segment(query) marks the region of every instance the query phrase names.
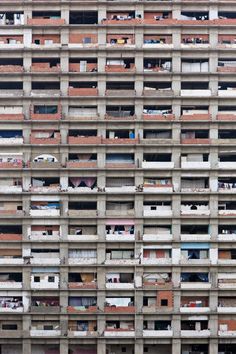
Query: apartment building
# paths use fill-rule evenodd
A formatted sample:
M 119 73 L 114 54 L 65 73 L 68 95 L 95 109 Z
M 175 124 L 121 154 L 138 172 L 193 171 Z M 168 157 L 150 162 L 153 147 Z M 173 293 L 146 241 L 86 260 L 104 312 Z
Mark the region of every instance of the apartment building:
M 236 354 L 236 349 L 236 72 L 236 1 L 230 0 L 119 0 L 1 0 L 0 5 L 0 328 L 0 354 Z

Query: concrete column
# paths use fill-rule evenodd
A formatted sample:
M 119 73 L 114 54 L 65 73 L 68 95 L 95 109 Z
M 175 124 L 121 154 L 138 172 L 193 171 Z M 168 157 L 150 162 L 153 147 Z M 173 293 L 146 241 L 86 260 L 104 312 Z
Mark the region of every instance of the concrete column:
M 173 195 L 172 202 L 172 209 L 173 217 L 180 217 L 180 213 L 181 201 L 181 197 L 178 195 Z
M 99 117 L 100 119 L 104 119 L 104 117 L 106 113 L 106 103 L 105 99 L 103 100 L 104 99 L 100 99 L 98 102 L 97 108 L 98 110 Z
M 27 8 L 25 8 L 24 11 L 24 25 L 27 25 L 28 19 L 32 18 L 32 10 L 31 10 Z
M 133 27 L 133 32 L 135 36 L 135 42 L 136 48 L 142 48 L 143 46 L 143 41 L 144 41 L 143 37 L 143 33 L 142 29 L 141 29 L 137 27 L 135 27 L 137 28 Z
M 172 35 L 172 39 L 173 47 L 176 48 L 180 48 L 181 42 L 181 29 L 176 28 L 174 34 Z
M 64 243 L 60 245 L 60 256 L 61 264 L 67 264 L 68 262 L 68 244 L 66 243 Z
M 24 144 L 28 144 L 30 143 L 31 129 L 30 127 L 24 127 L 23 132 L 23 134 Z
M 179 120 L 179 119 L 181 115 L 181 101 L 175 100 L 174 99 L 172 106 L 172 112 L 175 116 L 175 119 L 178 120 Z M 180 83 L 179 85 L 179 89 L 177 88 L 177 84 L 176 86 L 176 90 L 180 90 Z
M 218 94 L 218 80 L 215 76 L 215 78 L 211 78 L 211 80 L 209 82 L 209 88 L 211 91 L 212 96 L 217 96 Z M 213 65 L 211 66 L 216 66 L 214 65 L 216 64 L 212 63 Z M 211 72 L 211 69 L 210 70 Z
M 174 287 L 179 287 L 180 281 L 180 270 L 178 269 L 173 269 L 172 274 L 172 282 Z
M 218 19 L 218 6 L 216 5 L 212 5 L 214 4 L 210 5 L 209 14 L 209 20 L 211 20 Z
M 218 237 L 218 221 L 213 219 L 212 221 L 211 219 L 211 222 L 209 226 L 210 230 L 211 240 L 213 241 L 217 241 Z
M 107 13 L 106 6 L 105 6 L 101 4 L 99 5 L 98 16 L 98 23 L 100 24 L 102 21 L 103 20 L 107 18 Z
M 98 91 L 100 96 L 105 96 L 106 94 L 106 77 L 104 76 L 100 76 L 98 82 Z
M 142 311 L 143 305 L 143 291 L 141 290 L 136 292 L 135 301 L 136 312 L 139 313 Z
M 179 339 L 173 339 L 172 344 L 172 354 L 181 354 L 181 340 Z
M 209 31 L 209 42 L 211 47 L 214 48 L 215 48 L 218 43 L 218 29 L 214 28 L 210 28 Z
M 213 121 L 215 121 L 217 117 L 218 111 L 218 105 L 216 101 L 211 101 L 209 105 L 209 112 L 211 115 Z
M 68 140 L 68 135 L 69 125 L 67 124 L 63 124 L 63 126 L 61 126 L 60 130 L 61 140 L 61 144 L 67 144 Z
M 60 63 L 61 71 L 64 72 L 68 72 L 69 70 L 69 56 L 68 52 L 63 52 L 62 50 L 60 57 Z
M 137 337 L 141 337 L 143 333 L 143 315 L 136 315 L 135 318 L 135 327 L 136 335 Z
M 61 292 L 59 293 L 60 301 L 60 305 L 61 311 L 60 309 L 61 314 L 65 314 L 67 313 L 68 299 L 68 292 Z
M 181 255 L 181 250 L 178 245 L 178 248 L 177 246 L 173 246 L 172 249 L 172 264 L 177 265 L 180 263 Z
M 136 195 L 135 198 L 135 217 L 142 217 L 143 215 L 143 195 Z
M 100 53 L 98 53 L 98 72 L 105 72 L 106 60 L 106 53 L 104 52 Z
M 68 10 L 70 10 L 68 5 L 61 5 L 61 18 L 64 19 L 66 24 L 69 24 L 69 16 L 70 18 L 69 13 L 70 11 Z
M 60 270 L 60 289 L 65 290 L 67 289 L 68 285 L 68 269 L 64 267 L 63 266 Z
M 210 152 L 209 156 L 209 160 L 211 164 L 211 168 L 217 168 L 218 166 L 218 148 L 213 148 L 212 146 Z
M 173 19 L 180 19 L 181 13 L 181 5 L 174 4 L 172 14 Z
M 23 270 L 22 274 L 23 290 L 30 290 L 31 286 L 31 269 L 27 267 L 24 267 Z
M 105 277 L 106 273 L 106 269 L 104 267 L 100 267 L 98 270 L 97 275 L 97 283 L 98 289 L 103 290 L 101 289 L 105 289 L 106 285 L 106 281 Z
M 61 316 L 60 317 L 60 324 L 61 334 L 62 336 L 66 336 L 68 332 L 68 317 L 67 315 L 63 315 Z
M 181 325 L 181 316 L 177 315 L 173 315 L 172 322 L 172 324 L 173 336 L 178 337 L 180 337 Z
M 218 216 L 218 196 L 216 195 L 211 195 L 209 199 L 209 205 L 211 217 L 214 218 L 214 217 L 217 218 Z
M 23 339 L 22 348 L 22 353 L 26 354 L 30 354 L 32 353 L 31 348 L 31 340 L 29 339 Z
M 30 96 L 31 94 L 31 78 L 30 76 L 26 76 L 25 78 L 24 76 L 23 87 L 24 96 Z
M 105 195 L 101 195 L 98 197 L 97 206 L 97 213 L 99 217 L 105 217 L 106 213 L 106 199 Z
M 105 316 L 99 315 L 97 317 L 97 329 L 99 336 L 103 336 L 105 329 L 106 323 L 105 319 L 107 318 L 103 317 Z
M 181 229 L 180 224 L 180 220 L 173 220 L 172 223 L 172 230 L 173 240 L 175 241 L 179 241 L 180 239 Z
M 210 339 L 209 350 L 209 354 L 217 354 L 219 353 L 218 348 L 218 340 L 216 339 L 212 339 L 214 338 Z
M 105 260 L 106 254 L 105 244 L 101 243 L 98 243 L 97 248 L 97 263 L 100 264 L 104 264 Z
M 103 339 L 98 339 L 97 344 L 97 354 L 106 354 L 106 341 Z
M 181 57 L 179 53 L 177 52 L 173 52 L 172 61 L 172 72 L 179 73 L 181 72 Z
M 135 94 L 138 96 L 142 95 L 143 91 L 143 80 L 140 78 L 139 80 L 138 77 L 136 81 L 135 79 Z
M 218 303 L 218 292 L 213 290 L 212 290 L 209 297 L 209 304 L 210 310 L 211 312 L 215 312 L 217 311 Z
M 31 68 L 32 61 L 31 54 L 30 52 L 25 52 L 24 55 L 23 59 L 23 63 L 24 71 L 29 72 L 30 72 Z
M 69 29 L 67 28 L 62 28 L 61 31 L 61 45 L 67 47 L 69 42 Z
M 61 76 L 60 85 L 60 89 L 62 96 L 66 96 L 68 95 L 69 83 L 69 77 L 67 76 L 63 76 L 62 78 Z
M 219 191 L 218 190 L 218 173 L 213 171 L 211 171 L 210 174 L 209 181 L 209 185 L 210 191 L 215 192 Z
M 68 340 L 66 339 L 60 339 L 60 354 L 63 354 L 68 353 L 69 347 Z
M 174 294 L 174 310 L 175 312 L 179 312 L 180 311 L 181 301 L 181 292 L 179 291 L 175 291 Z
M 103 146 L 97 154 L 97 162 L 98 168 L 104 168 L 105 166 L 106 156 L 105 149 Z
M 137 116 L 137 120 L 140 120 L 142 118 L 143 114 L 143 102 L 142 104 L 139 100 L 135 100 L 135 106 L 134 104 L 135 110 L 135 115 Z
M 143 341 L 142 339 L 138 339 L 136 338 L 134 346 L 135 346 L 135 350 L 134 353 L 137 354 L 143 354 Z
M 180 148 L 175 147 L 177 148 L 173 151 L 172 156 L 172 161 L 174 162 L 174 166 L 175 168 L 179 168 L 180 166 L 180 150 L 181 152 Z
M 143 73 L 143 53 L 139 52 L 136 52 L 135 57 L 135 64 L 136 72 L 138 73 L 140 73 L 138 72 Z
M 106 299 L 106 295 L 105 291 L 99 291 L 99 293 L 97 295 L 97 308 L 98 306 L 99 310 L 104 311 L 104 305 L 106 300 L 104 299 Z
M 24 28 L 23 33 L 23 40 L 24 46 L 30 48 L 32 45 L 32 29 L 30 28 Z M 25 52 L 24 55 L 26 54 Z

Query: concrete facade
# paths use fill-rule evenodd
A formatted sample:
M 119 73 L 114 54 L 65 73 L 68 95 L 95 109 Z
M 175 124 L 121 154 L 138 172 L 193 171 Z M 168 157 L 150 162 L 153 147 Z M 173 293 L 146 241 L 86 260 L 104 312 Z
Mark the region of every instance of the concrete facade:
M 0 288 L 0 353 L 5 354 L 217 354 L 236 353 L 236 220 L 236 145 L 236 84 L 235 79 L 236 1 L 173 1 L 35 0 L 2 0 L 0 4 Z

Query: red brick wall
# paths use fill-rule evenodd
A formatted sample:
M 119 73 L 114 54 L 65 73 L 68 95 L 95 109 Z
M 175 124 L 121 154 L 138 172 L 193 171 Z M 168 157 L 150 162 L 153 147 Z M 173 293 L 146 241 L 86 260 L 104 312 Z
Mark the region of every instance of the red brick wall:
M 83 43 L 84 38 L 87 37 L 91 38 L 91 43 L 95 43 L 94 44 L 98 42 L 97 35 L 98 34 L 94 34 L 88 33 L 87 34 L 81 33 L 70 33 L 69 38 L 69 43 Z
M 157 294 L 157 306 L 160 307 L 161 307 L 161 300 L 165 300 L 165 298 L 168 302 L 167 308 L 168 307 L 173 307 L 173 292 L 169 290 L 170 291 L 166 290 L 162 290 L 164 291 L 158 291 Z

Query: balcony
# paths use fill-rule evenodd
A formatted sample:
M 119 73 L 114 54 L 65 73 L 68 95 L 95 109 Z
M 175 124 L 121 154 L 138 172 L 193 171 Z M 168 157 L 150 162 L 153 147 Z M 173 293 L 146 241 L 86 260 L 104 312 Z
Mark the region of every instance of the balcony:
M 206 329 L 207 330 L 181 330 L 181 337 L 184 338 L 189 338 L 191 337 L 196 338 L 206 338 L 210 337 L 210 330 Z
M 236 242 L 236 234 L 234 233 L 221 233 L 223 234 L 218 234 L 218 241 L 221 242 Z
M 30 141 L 31 144 L 40 145 L 59 145 L 61 140 L 61 136 L 60 133 L 56 132 L 44 132 L 45 137 L 38 137 L 40 134 L 34 133 L 36 134 L 31 134 Z M 41 133 L 42 136 L 44 134 L 42 133 Z M 48 135 L 48 137 L 45 136 Z M 52 138 L 51 136 L 52 134 Z
M 236 88 L 232 87 L 234 88 L 230 88 L 219 90 L 218 92 L 218 96 L 221 97 L 228 97 L 235 98 L 236 96 Z
M 117 337 L 134 338 L 135 336 L 135 331 L 133 330 L 127 330 L 120 328 L 121 329 L 110 330 L 106 329 L 104 332 L 104 337 Z
M 135 240 L 135 236 L 136 235 L 127 233 L 121 234 L 118 232 L 113 233 L 115 234 L 106 234 L 106 241 L 110 241 L 125 242 L 125 241 L 128 242 L 133 241 Z
M 227 304 L 227 308 L 224 304 L 224 307 L 222 307 L 218 306 L 217 308 L 217 312 L 220 314 L 236 314 L 236 306 L 228 306 Z
M 212 164 L 208 161 L 185 161 L 181 160 L 181 168 L 190 170 L 195 169 L 210 169 L 211 165 Z
M 169 338 L 173 337 L 173 330 L 143 330 L 143 335 L 144 337 L 165 338 Z
M 92 264 L 96 264 L 97 262 L 97 258 L 95 257 L 83 257 L 79 258 L 75 257 L 71 258 L 69 256 L 68 260 L 68 264 L 71 265 L 79 265 Z
M 190 241 L 188 242 L 196 241 L 201 241 L 199 242 L 210 241 L 211 239 L 211 235 L 207 234 L 181 234 L 181 241 Z
M 69 72 L 97 72 L 97 63 L 92 63 L 86 62 L 85 67 L 83 64 L 79 63 L 76 63 L 72 62 L 74 63 L 69 63 Z
M 13 257 L 4 258 L 6 257 L 0 257 L 0 265 L 23 265 L 24 263 L 24 262 L 23 258 L 15 256 L 11 256 Z
M 143 115 L 143 119 L 149 121 L 149 120 L 154 121 L 173 121 L 175 119 L 175 115 L 171 114 L 172 113 L 160 114 L 162 113 L 158 114 L 150 114 L 150 113 L 148 114 L 144 113 Z
M 198 205 L 193 203 L 191 204 L 185 205 L 181 205 L 181 215 L 206 215 L 206 216 L 210 215 L 209 205 Z
M 98 235 L 90 235 L 82 234 L 84 235 L 69 234 L 69 236 L 68 234 L 66 238 L 68 241 L 81 242 L 97 242 L 99 238 Z
M 22 239 L 22 234 L 12 233 L 0 233 L 0 241 L 21 241 Z
M 30 259 L 30 264 L 35 265 L 60 265 L 60 258 L 54 257 L 53 258 L 48 256 L 46 257 L 40 257 L 32 256 Z
M 136 68 L 134 63 L 130 63 L 128 68 L 125 64 L 121 65 L 123 64 L 113 64 L 107 65 L 105 66 L 105 70 L 106 72 L 117 73 L 118 73 L 135 72 Z
M 20 282 L 11 280 L 7 280 L 5 281 L 0 281 L 0 289 L 12 289 L 10 290 L 18 289 L 22 289 L 22 284 L 24 283 Z
M 59 217 L 60 215 L 60 210 L 58 209 L 51 209 L 47 208 L 45 209 L 40 209 L 42 210 L 38 209 L 39 210 L 35 209 L 31 209 L 30 212 L 30 216 L 39 217 Z
M 98 136 L 69 136 L 68 139 L 68 144 L 77 145 L 83 144 L 88 145 L 94 145 L 92 144 L 98 145 L 102 143 L 102 137 Z
M 211 287 L 211 283 L 207 282 L 182 282 L 180 285 L 181 289 L 192 290 L 206 289 L 210 289 Z M 199 308 L 196 309 L 198 310 Z M 199 311 L 195 311 L 197 312 Z
M 156 162 L 150 161 L 143 161 L 142 164 L 142 168 L 147 169 L 173 169 L 174 167 L 174 162 L 170 162 L 154 161 Z
M 61 331 L 59 330 L 45 330 L 35 329 L 31 329 L 30 332 L 30 336 L 35 337 L 56 337 L 61 336 Z
M 86 96 L 84 97 L 91 96 L 98 96 L 98 89 L 94 87 L 95 88 L 90 87 L 86 88 L 83 88 L 69 87 L 68 94 L 70 96 Z
M 172 216 L 172 212 L 171 205 L 159 205 L 161 206 L 156 205 L 150 206 L 152 205 L 144 205 L 143 214 L 144 217 L 170 217 Z
M 96 313 L 98 310 L 97 306 L 68 306 L 67 308 L 67 312 L 72 314 L 75 313 Z
M 219 330 L 218 332 L 218 336 L 221 337 L 230 337 L 228 338 L 236 337 L 236 330 Z
M 69 338 L 84 337 L 97 337 L 99 335 L 97 331 L 88 331 L 84 330 L 86 331 L 72 330 L 68 330 L 68 336 Z
M 167 242 L 172 241 L 173 237 L 173 235 L 171 233 L 167 234 L 169 233 L 165 233 L 161 234 L 163 233 L 151 234 L 151 233 L 149 234 L 145 233 L 147 234 L 143 234 L 143 241 L 149 242 L 150 241 L 158 242 L 159 241 Z
M 32 63 L 31 70 L 31 72 L 48 72 L 60 72 L 61 70 L 60 64 L 54 65 L 50 65 L 50 62 L 47 63 L 43 62 L 39 62 L 37 63 Z
M 235 169 L 235 162 L 231 161 L 225 161 L 227 162 L 223 161 L 224 162 L 220 161 L 219 160 L 218 165 L 219 169 L 225 169 L 223 170 L 231 169 Z
M 41 26 L 39 27 L 46 26 L 61 26 L 65 24 L 65 20 L 61 18 L 28 18 L 27 23 L 30 26 Z

